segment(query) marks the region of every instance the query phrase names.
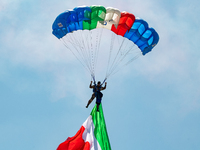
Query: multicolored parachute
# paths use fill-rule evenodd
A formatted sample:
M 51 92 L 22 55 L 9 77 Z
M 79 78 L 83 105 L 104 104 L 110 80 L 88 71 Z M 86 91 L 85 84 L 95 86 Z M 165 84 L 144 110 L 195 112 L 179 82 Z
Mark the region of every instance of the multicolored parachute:
M 96 6 L 89 6 L 91 7 L 85 6 L 77 7 L 72 10 L 68 10 L 60 14 L 55 20 L 52 27 L 53 29 L 53 34 L 64 43 L 67 48 L 71 51 L 82 64 L 87 69 L 94 78 L 95 76 L 96 69 L 104 70 L 106 75 L 104 76 L 106 80 L 110 75 L 115 73 L 122 68 L 137 58 L 141 55 L 144 55 L 151 51 L 158 42 L 159 41 L 159 37 L 157 33 L 153 28 L 149 28 L 148 23 L 140 18 L 136 18 L 133 14 L 126 12 L 120 12 L 118 9 L 110 7 Z

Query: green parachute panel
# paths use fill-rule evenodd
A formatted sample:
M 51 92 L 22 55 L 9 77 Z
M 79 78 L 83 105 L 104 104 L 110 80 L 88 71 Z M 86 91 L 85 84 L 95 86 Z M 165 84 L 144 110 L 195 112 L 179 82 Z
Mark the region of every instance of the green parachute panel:
M 88 29 L 86 30 L 91 30 L 96 28 L 97 26 L 98 21 L 104 21 L 106 14 L 106 8 L 102 6 L 90 6 L 91 10 L 91 15 L 89 11 L 87 15 L 90 15 L 91 20 L 85 21 L 83 21 L 83 30 Z

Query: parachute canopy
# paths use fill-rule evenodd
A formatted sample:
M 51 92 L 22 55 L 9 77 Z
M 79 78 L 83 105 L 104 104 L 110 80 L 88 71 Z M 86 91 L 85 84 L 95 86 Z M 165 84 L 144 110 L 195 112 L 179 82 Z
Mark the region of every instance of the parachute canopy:
M 147 22 L 142 19 L 136 17 L 132 14 L 128 12 L 120 12 L 118 9 L 110 7 L 105 8 L 105 7 L 97 5 L 89 6 L 82 6 L 76 7 L 72 10 L 68 10 L 64 12 L 57 16 L 52 26 L 53 31 L 52 33 L 65 44 L 65 45 L 90 72 L 92 76 L 95 76 L 95 70 L 98 56 L 99 52 L 101 52 L 105 49 L 107 49 L 107 55 L 101 55 L 103 56 L 107 56 L 107 60 L 108 64 L 104 67 L 106 71 L 106 78 L 111 74 L 116 72 L 120 68 L 129 63 L 133 61 L 139 55 L 134 54 L 130 55 L 133 53 L 134 49 L 138 49 L 140 54 L 144 55 L 151 51 L 159 41 L 159 37 L 157 32 L 152 28 L 149 27 Z M 107 45 L 104 41 L 106 37 L 106 42 L 110 41 L 109 47 L 103 48 L 101 47 Z M 127 55 L 132 56 L 127 60 L 125 59 Z M 103 32 L 110 32 L 109 34 Z

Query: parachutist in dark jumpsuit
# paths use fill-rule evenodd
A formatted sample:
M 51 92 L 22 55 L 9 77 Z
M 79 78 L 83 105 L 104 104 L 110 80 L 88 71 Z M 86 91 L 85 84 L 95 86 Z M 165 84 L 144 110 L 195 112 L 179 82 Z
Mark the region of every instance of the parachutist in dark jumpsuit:
M 101 102 L 103 95 L 100 91 L 107 89 L 106 88 L 107 82 L 105 82 L 105 86 L 103 88 L 100 81 L 99 80 L 96 86 L 96 84 L 92 85 L 92 80 L 89 87 L 90 88 L 94 89 L 93 90 L 93 92 L 92 96 L 88 102 L 87 106 L 86 107 L 87 109 L 90 104 L 94 99 L 96 96 L 97 111 L 99 111 L 99 106 Z

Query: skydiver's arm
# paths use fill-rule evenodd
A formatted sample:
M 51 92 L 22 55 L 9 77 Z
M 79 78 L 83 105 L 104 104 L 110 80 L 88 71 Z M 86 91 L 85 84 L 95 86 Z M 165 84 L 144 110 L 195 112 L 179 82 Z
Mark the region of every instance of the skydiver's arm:
M 105 82 L 105 86 L 101 88 L 101 90 L 105 90 L 107 85 L 107 82 Z
M 90 88 L 94 88 L 94 85 L 92 85 L 92 80 L 89 87 Z

